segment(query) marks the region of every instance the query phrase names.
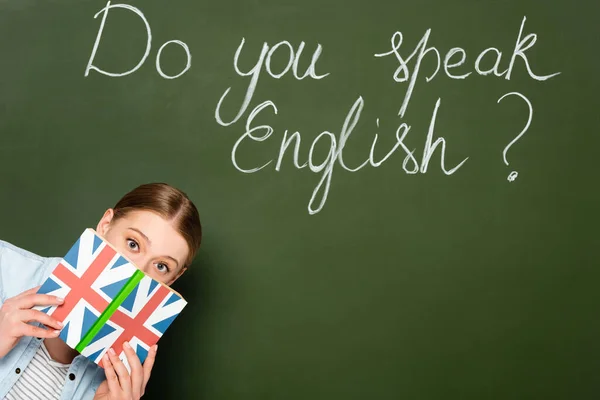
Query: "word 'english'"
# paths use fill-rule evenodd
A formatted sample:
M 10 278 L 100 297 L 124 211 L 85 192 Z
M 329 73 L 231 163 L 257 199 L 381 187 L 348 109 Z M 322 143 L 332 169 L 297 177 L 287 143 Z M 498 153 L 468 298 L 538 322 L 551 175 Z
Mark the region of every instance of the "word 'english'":
M 362 97 L 358 97 L 349 111 L 338 136 L 328 131 L 321 132 L 313 141 L 308 151 L 305 162 L 300 164 L 301 133 L 297 131 L 289 135 L 288 129 L 284 131 L 281 141 L 280 149 L 274 169 L 279 172 L 282 166 L 283 159 L 289 147 L 293 145 L 293 164 L 298 170 L 307 167 L 314 173 L 322 173 L 321 178 L 314 190 L 308 205 L 309 214 L 313 215 L 321 211 L 326 202 L 331 184 L 334 169 L 336 165 L 349 172 L 356 172 L 367 166 L 378 168 L 395 153 L 400 150 L 404 154 L 403 169 L 406 174 L 426 173 L 431 159 L 436 149 L 440 147 L 440 166 L 445 175 L 452 175 L 467 161 L 468 157 L 450 169 L 446 168 L 445 156 L 447 143 L 443 137 L 439 137 L 434 140 L 434 132 L 437 114 L 442 100 L 438 98 L 436 102 L 423 148 L 421 159 L 417 159 L 414 154 L 417 149 L 409 150 L 404 141 L 412 126 L 402 122 L 395 131 L 396 143 L 379 160 L 375 155 L 379 134 L 375 133 L 368 157 L 362 164 L 352 167 L 347 165 L 343 157 L 343 151 L 359 120 L 364 106 L 364 101 Z M 269 160 L 261 166 L 250 168 L 242 168 L 237 161 L 237 154 L 242 143 L 247 140 L 262 142 L 270 138 L 274 131 L 270 125 L 266 124 L 254 126 L 254 120 L 264 109 L 271 108 L 276 115 L 279 111 L 273 101 L 267 100 L 256 107 L 250 112 L 246 124 L 246 131 L 241 135 L 232 148 L 231 159 L 234 166 L 238 171 L 249 174 L 257 172 L 272 164 L 274 159 Z M 319 163 L 314 161 L 314 153 L 318 145 L 323 146 L 329 150 L 325 159 Z M 379 128 L 379 118 L 376 124 Z M 316 200 L 320 194 L 320 201 Z

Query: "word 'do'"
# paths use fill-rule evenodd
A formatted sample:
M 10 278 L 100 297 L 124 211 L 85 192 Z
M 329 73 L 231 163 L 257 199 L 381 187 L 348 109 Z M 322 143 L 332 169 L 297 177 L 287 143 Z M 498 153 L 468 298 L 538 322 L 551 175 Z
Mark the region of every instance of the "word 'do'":
M 109 0 L 106 6 L 97 13 L 93 18 L 97 18 L 100 14 L 103 14 L 100 26 L 84 76 L 88 77 L 90 70 L 94 70 L 102 74 L 113 77 L 122 77 L 133 73 L 139 69 L 144 63 L 149 55 L 151 50 L 152 35 L 150 26 L 147 20 L 139 9 L 130 5 L 124 4 L 112 4 Z M 125 72 L 117 73 L 109 72 L 96 67 L 93 63 L 102 35 L 109 10 L 115 8 L 120 8 L 128 10 L 134 13 L 142 19 L 146 28 L 147 34 L 147 41 L 144 55 L 135 67 Z M 159 49 L 156 56 L 156 68 L 161 77 L 168 79 L 175 79 L 181 76 L 188 71 L 191 66 L 191 54 L 188 47 L 184 42 L 177 40 L 171 40 L 164 43 Z M 187 59 L 186 65 L 181 72 L 175 75 L 168 75 L 163 72 L 160 63 L 160 59 L 163 49 L 170 44 L 176 44 L 182 47 L 186 53 Z

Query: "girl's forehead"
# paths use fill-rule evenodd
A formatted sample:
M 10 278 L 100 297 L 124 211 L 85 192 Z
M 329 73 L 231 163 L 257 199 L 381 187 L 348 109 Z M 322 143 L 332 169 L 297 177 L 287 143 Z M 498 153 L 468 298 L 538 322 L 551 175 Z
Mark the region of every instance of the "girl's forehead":
M 120 230 L 125 230 L 136 233 L 141 236 L 152 251 L 156 253 L 163 253 L 179 260 L 185 260 L 188 250 L 187 242 L 177 230 L 172 221 L 167 220 L 158 214 L 150 211 L 137 210 L 130 212 L 116 222 L 115 227 Z

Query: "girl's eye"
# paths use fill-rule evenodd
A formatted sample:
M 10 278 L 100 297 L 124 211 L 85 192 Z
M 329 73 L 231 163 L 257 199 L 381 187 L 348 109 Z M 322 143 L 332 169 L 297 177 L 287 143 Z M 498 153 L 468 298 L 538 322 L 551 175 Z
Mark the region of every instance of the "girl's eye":
M 135 240 L 131 239 L 127 239 L 127 245 L 130 250 L 134 250 L 134 251 L 139 249 L 139 246 Z
M 167 265 L 161 262 L 160 262 L 156 264 L 157 268 L 160 272 L 167 273 L 169 272 L 169 269 Z

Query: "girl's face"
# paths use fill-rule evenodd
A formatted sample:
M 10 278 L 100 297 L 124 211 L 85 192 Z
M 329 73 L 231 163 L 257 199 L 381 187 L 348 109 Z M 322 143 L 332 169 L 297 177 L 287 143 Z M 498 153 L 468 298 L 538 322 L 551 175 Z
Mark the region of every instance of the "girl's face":
M 169 221 L 165 220 L 162 216 L 150 211 L 132 211 L 120 219 L 113 221 L 114 212 L 109 208 L 99 222 L 96 231 L 102 236 L 120 252 L 134 262 L 136 266 L 154 279 L 170 286 L 185 270 L 184 263 L 188 255 L 188 247 L 186 242 Z

